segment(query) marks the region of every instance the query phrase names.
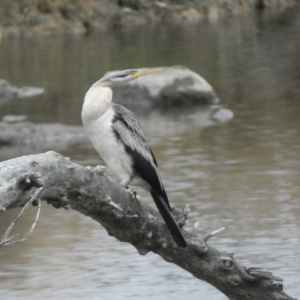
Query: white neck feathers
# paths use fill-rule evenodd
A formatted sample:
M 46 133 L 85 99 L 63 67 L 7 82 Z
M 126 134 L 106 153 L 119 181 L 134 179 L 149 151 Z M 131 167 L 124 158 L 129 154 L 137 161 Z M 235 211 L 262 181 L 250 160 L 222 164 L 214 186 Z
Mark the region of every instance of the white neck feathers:
M 85 127 L 89 125 L 89 123 L 96 120 L 102 116 L 109 108 L 111 106 L 112 100 L 112 91 L 109 87 L 93 86 L 86 93 L 84 101 L 81 115 L 83 123 Z

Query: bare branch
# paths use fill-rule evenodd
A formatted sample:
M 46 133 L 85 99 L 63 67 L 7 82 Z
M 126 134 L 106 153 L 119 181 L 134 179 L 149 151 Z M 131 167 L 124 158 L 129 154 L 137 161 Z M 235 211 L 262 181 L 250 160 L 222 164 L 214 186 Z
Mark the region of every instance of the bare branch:
M 221 227 L 223 228 L 220 228 L 216 230 L 206 234 L 205 235 L 203 238 L 203 241 L 206 243 L 210 238 L 224 230 L 225 230 L 225 227 Z
M 0 247 L 4 246 L 8 246 L 25 241 L 31 233 L 32 233 L 39 218 L 41 206 L 41 202 L 40 199 L 37 199 L 37 197 L 40 193 L 43 188 L 41 187 L 36 190 L 27 203 L 26 203 L 18 214 L 11 223 L 5 232 L 0 243 Z M 23 215 L 24 213 L 33 202 L 34 201 L 38 200 L 36 201 L 38 201 L 38 208 L 34 223 L 33 223 L 31 227 L 27 233 L 24 238 L 17 240 L 12 240 L 19 234 L 16 234 L 10 237 L 7 237 L 10 235 L 11 231 L 18 221 Z
M 207 243 L 208 239 L 220 232 L 223 228 L 207 234 L 202 238 L 197 230 L 198 225 L 190 232 L 183 229 L 183 233 L 189 246 L 185 249 L 177 247 L 164 222 L 155 208 L 139 200 L 135 193 L 129 192 L 121 186 L 113 181 L 103 173 L 103 168 L 87 168 L 73 163 L 55 152 L 48 152 L 44 154 L 25 156 L 0 163 L 0 208 L 7 209 L 25 205 L 39 186 L 44 185 L 39 197 L 56 207 L 70 208 L 90 217 L 105 227 L 108 233 L 121 241 L 131 243 L 142 256 L 151 251 L 159 255 L 165 260 L 173 263 L 189 272 L 194 276 L 209 283 L 226 295 L 231 300 L 292 300 L 293 298 L 284 293 L 281 279 L 264 270 L 255 268 L 245 268 L 234 259 L 233 254 L 220 251 L 212 247 Z M 189 209 L 181 210 L 175 208 L 172 211 L 177 220 L 185 222 Z

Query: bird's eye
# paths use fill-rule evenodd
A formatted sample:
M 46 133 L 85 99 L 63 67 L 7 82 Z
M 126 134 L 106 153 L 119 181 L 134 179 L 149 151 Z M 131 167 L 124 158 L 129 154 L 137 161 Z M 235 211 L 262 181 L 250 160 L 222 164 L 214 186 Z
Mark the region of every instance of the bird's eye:
M 125 74 L 121 74 L 123 75 L 119 75 L 118 77 L 123 78 L 127 77 L 129 75 Z

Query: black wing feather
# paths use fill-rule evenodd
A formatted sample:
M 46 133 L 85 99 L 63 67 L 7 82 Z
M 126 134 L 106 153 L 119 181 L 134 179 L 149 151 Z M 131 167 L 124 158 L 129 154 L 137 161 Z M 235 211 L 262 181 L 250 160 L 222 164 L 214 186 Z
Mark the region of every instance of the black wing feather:
M 118 139 L 122 140 L 126 151 L 132 159 L 134 172 L 140 176 L 145 181 L 149 184 L 152 189 L 154 189 L 164 198 L 167 205 L 170 209 L 169 201 L 162 182 L 158 173 L 157 168 L 157 163 L 153 153 L 151 149 L 147 144 L 144 137 L 136 116 L 129 110 L 121 105 L 113 104 L 115 115 L 113 121 L 113 125 L 114 131 Z
M 166 204 L 164 200 L 156 191 L 152 191 L 151 193 L 152 197 L 155 202 L 157 207 L 169 230 L 178 246 L 185 248 L 187 246 L 186 242 L 178 225 Z
M 151 157 L 154 164 L 157 166 L 157 162 L 153 153 L 151 149 L 147 144 L 137 118 L 131 111 L 124 107 L 120 105 L 114 103 L 113 108 L 115 112 L 115 116 L 113 120 L 114 124 L 118 122 L 118 121 L 122 123 L 126 126 L 129 131 L 132 132 L 132 138 L 139 140 L 140 144 L 147 151 Z
M 157 163 L 152 151 L 146 142 L 137 119 L 133 113 L 124 107 L 113 103 L 113 107 L 115 111 L 115 115 L 113 121 L 113 127 L 116 137 L 123 142 L 126 151 L 132 159 L 132 165 L 134 172 L 149 184 L 152 197 L 155 202 L 158 209 L 173 237 L 178 246 L 182 247 L 186 247 L 187 245 L 181 231 L 172 214 L 171 211 L 167 195 L 157 170 Z

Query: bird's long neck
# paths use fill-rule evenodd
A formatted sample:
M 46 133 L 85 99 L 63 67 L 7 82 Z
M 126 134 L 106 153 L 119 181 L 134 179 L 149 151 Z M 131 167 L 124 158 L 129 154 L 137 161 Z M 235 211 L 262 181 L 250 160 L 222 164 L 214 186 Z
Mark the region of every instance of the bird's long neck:
M 83 105 L 82 114 L 81 113 L 83 123 L 85 127 L 89 125 L 92 121 L 96 120 L 104 114 L 108 109 L 111 105 L 112 101 L 112 90 L 108 87 L 96 86 L 92 86 L 86 93 Z

